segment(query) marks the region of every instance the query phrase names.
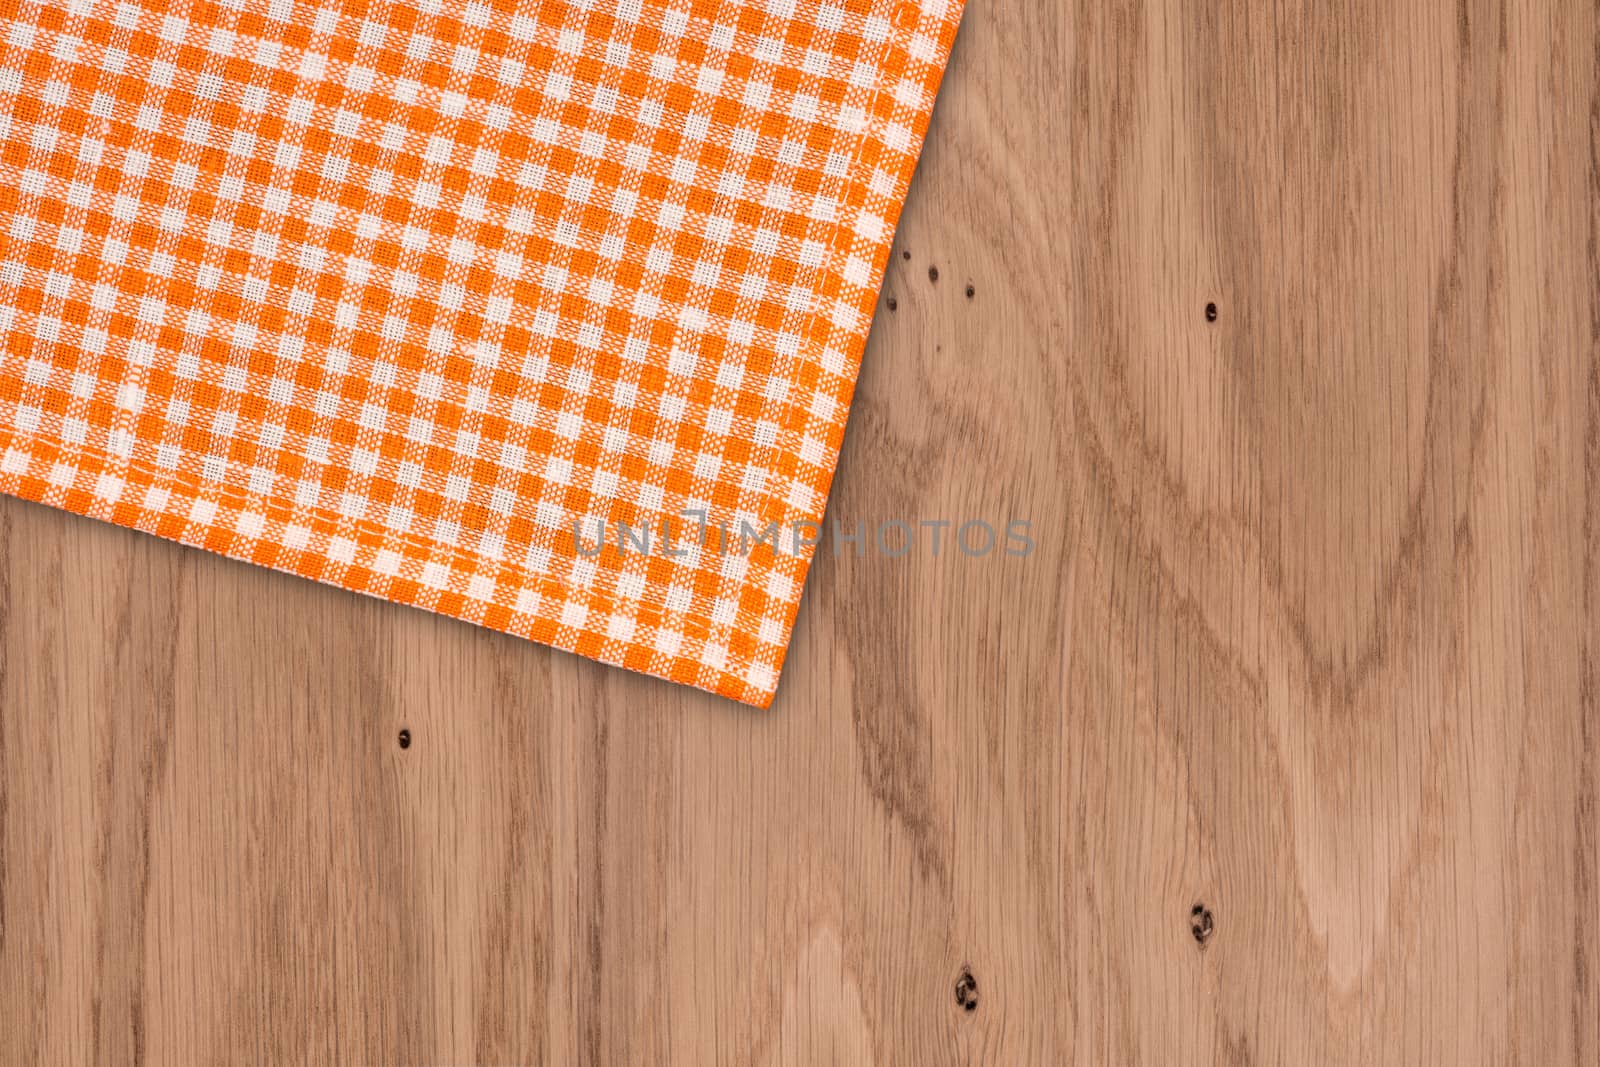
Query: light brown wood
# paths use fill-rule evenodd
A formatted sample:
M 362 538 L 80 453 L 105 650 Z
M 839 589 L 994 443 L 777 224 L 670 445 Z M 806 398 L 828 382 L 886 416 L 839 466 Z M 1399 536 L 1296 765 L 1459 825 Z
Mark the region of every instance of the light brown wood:
M 0 505 L 0 1057 L 17 1062 L 1317 1064 L 1594 1064 L 1600 1061 L 1600 723 L 1596 712 L 1600 529 L 1600 35 L 1592 2 L 1008 2 L 972 0 L 887 278 L 831 506 L 837 520 L 1026 518 L 1039 547 L 1030 557 L 818 558 L 777 703 L 766 714 L 507 638 L 11 500 Z

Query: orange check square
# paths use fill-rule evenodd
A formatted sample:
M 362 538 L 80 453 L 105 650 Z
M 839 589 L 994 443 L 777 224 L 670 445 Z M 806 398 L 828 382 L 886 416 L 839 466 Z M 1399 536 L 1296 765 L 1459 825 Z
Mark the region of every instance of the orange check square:
M 271 567 L 432 610 L 765 707 L 773 697 L 812 553 L 882 272 L 961 12 L 961 0 L 326 0 L 67 0 L 0 0 L 0 490 Z

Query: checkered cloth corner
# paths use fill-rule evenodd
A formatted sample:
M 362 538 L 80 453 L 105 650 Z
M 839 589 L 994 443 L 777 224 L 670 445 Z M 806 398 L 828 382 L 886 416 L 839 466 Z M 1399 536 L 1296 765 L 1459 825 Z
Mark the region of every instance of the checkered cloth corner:
M 962 0 L 66 0 L 0 0 L 0 490 L 332 584 L 432 610 L 765 707 L 773 697 L 836 460 L 879 282 L 959 18 Z

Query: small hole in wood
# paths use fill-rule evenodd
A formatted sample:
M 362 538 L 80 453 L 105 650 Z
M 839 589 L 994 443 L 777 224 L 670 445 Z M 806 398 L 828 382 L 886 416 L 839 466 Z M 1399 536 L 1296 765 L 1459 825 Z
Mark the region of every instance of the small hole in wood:
M 911 259 L 911 254 L 909 250 L 902 250 L 902 259 L 908 261 Z
M 1191 910 L 1191 932 L 1198 945 L 1203 948 L 1214 933 L 1215 923 L 1213 913 L 1202 903 L 1197 903 Z
M 957 1004 L 964 1010 L 970 1013 L 976 1011 L 978 1004 L 978 991 L 976 979 L 969 969 L 964 968 L 958 978 L 955 988 L 955 996 Z
M 898 305 L 896 298 L 890 297 L 887 301 L 887 307 L 890 312 L 896 312 Z
M 939 272 L 937 267 L 931 266 L 928 271 L 928 275 L 930 282 L 937 282 L 939 279 Z
M 976 293 L 975 286 L 971 284 L 966 285 L 965 295 L 969 300 L 974 298 Z
M 1218 310 L 1217 305 L 1213 302 L 1208 302 L 1205 307 L 1204 313 L 1205 317 L 1208 322 L 1215 322 L 1218 317 Z
M 409 749 L 412 739 L 410 730 L 402 728 L 398 734 L 398 744 L 401 749 Z

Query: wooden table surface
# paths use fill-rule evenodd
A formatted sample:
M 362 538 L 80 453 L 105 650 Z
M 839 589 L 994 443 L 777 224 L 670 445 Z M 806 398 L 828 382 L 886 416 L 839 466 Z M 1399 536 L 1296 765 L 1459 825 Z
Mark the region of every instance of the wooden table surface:
M 0 1055 L 8 1063 L 1090 1064 L 1582 1064 L 1600 1063 L 1600 182 L 1600 14 L 1590 1 L 971 0 L 889 269 L 830 506 L 837 521 L 1026 519 L 1037 547 L 1029 557 L 818 555 L 777 702 L 767 714 L 526 643 L 16 501 L 0 502 Z

